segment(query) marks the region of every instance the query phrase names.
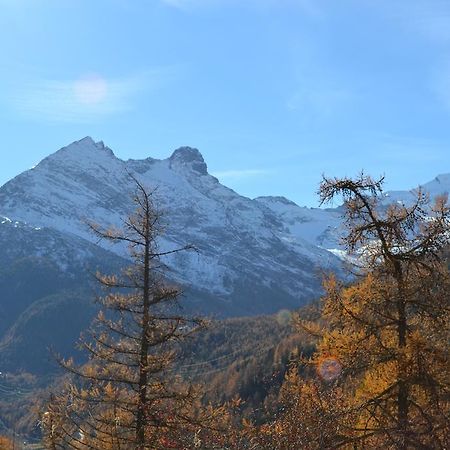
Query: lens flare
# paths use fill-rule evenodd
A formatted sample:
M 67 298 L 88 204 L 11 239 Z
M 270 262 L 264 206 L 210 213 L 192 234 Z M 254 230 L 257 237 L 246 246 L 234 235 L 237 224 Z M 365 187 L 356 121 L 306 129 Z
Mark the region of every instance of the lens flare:
M 331 356 L 322 358 L 317 365 L 317 373 L 323 380 L 328 381 L 332 381 L 338 378 L 342 371 L 342 366 L 338 359 Z
M 108 89 L 107 82 L 101 77 L 97 75 L 90 75 L 85 77 L 81 78 L 75 82 L 74 87 L 74 91 L 75 97 L 79 103 L 86 105 L 94 105 L 98 104 L 102 102 L 106 99 L 108 93 Z
M 290 324 L 291 320 L 291 312 L 285 309 L 281 310 L 276 314 L 276 319 L 279 325 L 284 326 Z

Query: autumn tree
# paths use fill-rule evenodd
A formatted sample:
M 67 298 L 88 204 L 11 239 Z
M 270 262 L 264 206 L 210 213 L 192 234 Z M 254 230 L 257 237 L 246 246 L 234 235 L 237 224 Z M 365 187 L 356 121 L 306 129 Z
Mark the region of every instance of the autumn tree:
M 337 196 L 343 196 L 348 232 L 344 239 L 349 255 L 355 257 L 359 266 L 356 271 L 357 279 L 352 286 L 343 286 L 332 278 L 326 283 L 327 294 L 324 299 L 322 313 L 327 325 L 322 334 L 315 360 L 319 370 L 326 360 L 330 370 L 347 382 L 346 389 L 354 401 L 348 413 L 358 412 L 357 419 L 342 437 L 339 446 L 350 442 L 356 448 L 378 448 L 382 446 L 401 450 L 417 448 L 446 448 L 449 431 L 448 414 L 449 410 L 448 347 L 449 294 L 450 280 L 447 266 L 442 257 L 443 248 L 449 243 L 450 215 L 446 197 L 437 197 L 432 207 L 426 195 L 419 190 L 415 202 L 410 206 L 398 202 L 385 206 L 383 202 L 382 179 L 376 181 L 362 174 L 358 179 L 324 179 L 320 188 L 321 203 L 329 202 Z
M 448 449 L 450 432 L 449 415 L 449 366 L 448 362 L 450 277 L 443 253 L 450 236 L 450 215 L 446 197 L 437 198 L 432 207 L 424 194 L 418 190 L 416 201 L 410 206 L 398 203 L 386 205 L 382 189 L 383 179 L 376 181 L 363 175 L 357 179 L 324 179 L 320 188 L 322 204 L 343 196 L 347 231 L 343 242 L 352 261 L 353 283 L 341 283 L 332 276 L 325 280 L 326 293 L 321 304 L 321 319 L 313 321 L 297 319 L 298 329 L 306 330 L 317 339 L 317 349 L 311 359 L 301 361 L 303 376 L 299 378 L 297 369 L 289 374 L 284 384 L 280 412 L 276 420 L 260 429 L 256 438 L 275 449 L 322 449 L 326 448 L 363 449 Z
M 5 436 L 1 436 L 0 434 L 0 449 L 5 450 L 13 450 L 14 448 L 14 444 L 12 440 Z
M 99 299 L 101 310 L 89 331 L 81 340 L 81 346 L 89 355 L 88 363 L 79 367 L 71 361 L 61 362 L 71 375 L 60 393 L 55 394 L 44 412 L 42 422 L 47 448 L 115 450 L 161 448 L 188 448 L 201 433 L 206 421 L 214 415 L 213 411 L 200 407 L 199 392 L 173 376 L 172 364 L 177 356 L 177 344 L 205 325 L 203 320 L 182 316 L 176 306 L 180 291 L 165 282 L 163 257 L 188 248 L 163 251 L 159 250 L 158 241 L 161 234 L 161 216 L 155 207 L 152 194 L 133 177 L 136 187 L 134 199 L 137 211 L 124 220 L 122 229 L 105 229 L 96 225 L 90 226 L 98 238 L 128 246 L 133 264 L 119 275 L 98 275 L 97 279 L 108 292 Z

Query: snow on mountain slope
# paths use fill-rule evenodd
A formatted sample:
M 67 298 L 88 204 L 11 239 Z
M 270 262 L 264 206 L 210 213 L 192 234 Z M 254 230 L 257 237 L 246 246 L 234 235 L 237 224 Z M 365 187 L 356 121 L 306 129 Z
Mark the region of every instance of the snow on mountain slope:
M 318 269 L 340 270 L 342 262 L 334 255 L 343 252 L 338 241 L 342 232 L 340 209 L 303 208 L 282 197 L 260 197 L 253 200 L 242 196 L 222 185 L 208 172 L 206 163 L 198 150 L 188 147 L 178 148 L 168 159 L 119 160 L 108 147 L 87 137 L 61 149 L 43 160 L 34 168 L 19 175 L 0 188 L 0 214 L 12 220 L 27 223 L 32 229 L 41 227 L 63 233 L 66 240 L 76 240 L 78 247 L 83 242 L 96 244 L 85 221 L 93 221 L 105 226 L 121 224 L 121 219 L 132 211 L 131 197 L 134 187 L 130 174 L 134 175 L 146 186 L 155 190 L 155 196 L 168 226 L 160 242 L 162 250 L 190 244 L 197 246 L 198 252 L 176 254 L 168 262 L 171 279 L 181 284 L 203 301 L 199 308 L 223 315 L 257 314 L 298 306 L 319 293 L 321 280 Z M 433 196 L 450 190 L 450 175 L 442 175 L 422 187 Z M 410 191 L 386 193 L 386 203 L 394 201 L 410 202 L 414 195 Z M 120 256 L 126 256 L 125 248 L 106 247 Z
M 284 233 L 285 239 L 290 239 L 294 242 L 301 242 L 305 240 L 322 248 L 331 250 L 339 247 L 339 242 L 342 218 L 340 211 L 327 209 L 300 207 L 295 203 L 283 197 L 264 196 L 254 199 L 264 205 L 274 212 L 282 221 L 284 225 Z
M 126 261 L 121 257 L 106 250 L 93 243 L 74 235 L 65 233 L 53 228 L 43 227 L 34 227 L 22 222 L 12 220 L 7 217 L 0 216 L 0 245 L 2 249 L 0 267 L 7 267 L 16 261 L 26 258 L 42 258 L 53 263 L 61 272 L 65 272 L 68 277 L 74 275 L 67 271 L 73 270 L 80 271 L 87 268 L 93 274 L 99 267 L 99 262 L 109 260 L 116 268 L 124 265 Z
M 450 193 L 450 174 L 439 174 L 436 178 L 429 182 L 419 186 L 423 193 L 428 194 L 431 202 L 433 202 L 434 198 L 437 196 Z M 407 205 L 411 205 L 417 198 L 417 193 L 416 195 L 417 188 L 406 191 L 390 191 L 386 192 L 384 204 L 386 205 L 393 202 L 398 202 Z
M 301 207 L 284 197 L 265 196 L 254 199 L 275 213 L 284 225 L 283 233 L 279 236 L 283 239 L 290 240 L 294 243 L 300 241 L 305 240 L 338 255 L 343 255 L 343 249 L 340 239 L 344 230 L 342 226 L 342 208 L 329 209 Z M 431 201 L 438 195 L 450 193 L 450 173 L 437 176 L 434 180 L 421 186 L 422 191 L 428 194 Z M 417 199 L 416 188 L 409 191 L 386 191 L 382 204 L 386 206 L 395 201 L 409 206 Z
M 11 215 L 17 220 L 36 226 L 46 226 L 80 235 L 87 235 L 88 229 L 84 220 L 88 218 L 94 220 L 108 215 L 113 204 L 116 209 L 123 210 L 125 201 L 121 202 L 121 185 L 127 183 L 124 163 L 116 158 L 111 151 L 101 143 L 96 144 L 88 137 L 62 149 L 46 158 L 33 168 L 19 175 L 4 185 L 0 190 L 0 209 L 6 216 Z
M 206 163 L 198 150 L 186 146 L 176 150 L 169 159 L 120 160 L 102 142 L 96 143 L 90 138 L 85 138 L 60 150 L 41 161 L 36 167 L 19 175 L 0 188 L 0 213 L 15 220 L 23 221 L 34 227 L 45 227 L 93 242 L 93 238 L 86 225 L 86 219 L 104 225 L 120 225 L 123 217 L 130 213 L 133 182 L 127 172 L 131 173 L 145 185 L 155 190 L 155 195 L 167 221 L 167 229 L 160 246 L 165 249 L 190 243 L 198 247 L 198 252 L 176 254 L 169 262 L 171 278 L 193 290 L 211 294 L 222 306 L 207 305 L 206 309 L 217 311 L 223 310 L 223 314 L 254 314 L 275 311 L 281 308 L 298 306 L 316 295 L 320 287 L 319 268 L 338 268 L 341 264 L 336 257 L 317 245 L 309 228 L 289 216 L 285 217 L 262 201 L 249 199 L 220 184 L 216 178 L 208 174 Z M 326 235 L 325 216 L 314 210 L 312 216 L 321 223 Z M 124 248 L 108 248 L 124 256 Z

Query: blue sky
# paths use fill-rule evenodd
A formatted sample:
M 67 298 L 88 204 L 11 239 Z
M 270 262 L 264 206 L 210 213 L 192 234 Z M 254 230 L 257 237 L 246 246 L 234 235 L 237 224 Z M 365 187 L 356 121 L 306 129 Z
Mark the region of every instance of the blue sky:
M 0 0 L 0 119 L 1 145 L 0 184 L 36 164 L 39 160 L 63 146 L 87 135 L 105 142 L 121 158 L 167 157 L 178 146 L 189 145 L 200 149 L 211 171 L 225 184 L 247 196 L 284 195 L 302 205 L 317 206 L 315 191 L 322 175 L 354 175 L 362 169 L 374 175 L 386 174 L 389 189 L 409 188 L 450 170 L 450 1 L 444 0 L 7 0 Z

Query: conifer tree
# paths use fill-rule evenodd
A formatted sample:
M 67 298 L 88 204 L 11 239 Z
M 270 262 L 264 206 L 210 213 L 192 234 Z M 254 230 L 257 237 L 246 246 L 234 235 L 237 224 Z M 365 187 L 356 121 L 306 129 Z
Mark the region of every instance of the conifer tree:
M 396 203 L 385 207 L 382 187 L 383 179 L 376 181 L 362 174 L 358 179 L 324 179 L 319 189 L 323 204 L 339 196 L 343 197 L 348 232 L 344 239 L 348 253 L 354 260 L 354 281 L 349 285 L 338 281 L 332 276 L 325 280 L 326 293 L 321 304 L 321 318 L 313 322 L 297 318 L 297 325 L 302 331 L 306 330 L 317 339 L 317 349 L 311 360 L 303 361 L 303 377 L 291 371 L 284 384 L 280 414 L 275 421 L 258 430 L 256 439 L 263 445 L 282 450 L 340 448 L 352 450 L 379 449 L 449 449 L 450 425 L 449 421 L 450 389 L 448 349 L 449 335 L 450 278 L 443 252 L 448 245 L 450 236 L 450 213 L 446 197 L 439 197 L 431 207 L 427 198 L 418 190 L 416 202 L 412 206 Z
M 13 450 L 14 448 L 14 444 L 12 440 L 5 436 L 0 435 L 0 449 L 5 450 Z
M 49 449 L 80 449 L 117 450 L 161 448 L 189 448 L 208 419 L 215 414 L 199 407 L 199 395 L 194 388 L 179 381 L 172 375 L 171 368 L 177 354 L 176 345 L 204 325 L 202 319 L 188 319 L 177 312 L 176 304 L 180 290 L 165 283 L 163 257 L 190 247 L 162 252 L 158 247 L 158 239 L 161 233 L 161 216 L 154 206 L 152 194 L 133 178 L 136 186 L 135 213 L 124 220 L 123 229 L 106 229 L 92 224 L 93 231 L 98 237 L 115 243 L 128 245 L 133 264 L 120 275 L 97 275 L 98 280 L 107 291 L 106 295 L 100 298 L 101 309 L 89 332 L 81 340 L 81 346 L 89 355 L 89 362 L 79 367 L 71 361 L 62 362 L 71 375 L 62 390 L 49 403 L 43 416 L 44 441 Z
M 322 313 L 326 325 L 318 345 L 318 351 L 314 359 L 320 375 L 327 381 L 340 377 L 352 401 L 346 415 L 357 415 L 351 426 L 344 422 L 337 445 L 351 444 L 355 448 L 390 448 L 402 450 L 431 448 L 446 449 L 449 430 L 448 326 L 450 277 L 442 253 L 449 240 L 450 224 L 450 212 L 446 196 L 436 198 L 434 205 L 430 206 L 428 198 L 419 189 L 415 203 L 411 206 L 397 203 L 383 206 L 382 179 L 376 181 L 362 174 L 358 179 L 324 179 L 320 188 L 321 202 L 328 202 L 339 196 L 344 197 L 348 234 L 343 238 L 349 254 L 356 256 L 360 265 L 355 283 L 347 288 L 333 278 L 326 283 L 327 294 L 324 299 Z

